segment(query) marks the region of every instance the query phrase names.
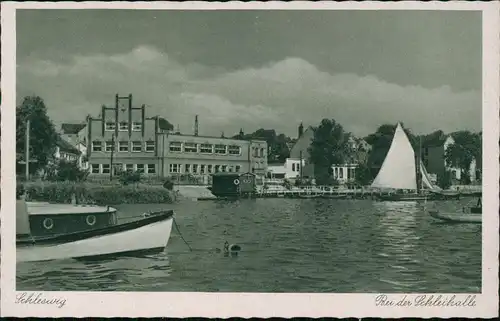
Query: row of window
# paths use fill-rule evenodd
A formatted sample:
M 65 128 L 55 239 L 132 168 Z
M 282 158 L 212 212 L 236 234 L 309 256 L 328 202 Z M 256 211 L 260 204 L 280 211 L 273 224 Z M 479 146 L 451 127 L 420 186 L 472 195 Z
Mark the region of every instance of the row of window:
M 104 142 L 100 141 L 92 141 L 92 151 L 97 152 L 105 151 L 106 152 L 110 152 L 113 150 L 120 152 L 130 152 L 128 151 L 137 152 L 143 152 L 141 151 L 150 152 L 155 152 L 155 141 L 148 141 L 144 142 L 138 141 L 118 141 L 118 150 L 116 147 L 117 142 L 109 141 Z
M 116 123 L 111 121 L 107 121 L 106 123 L 105 121 L 105 130 L 108 131 L 115 131 L 116 129 Z M 124 121 L 118 123 L 118 130 L 121 131 L 128 131 L 128 129 L 129 123 Z M 132 122 L 132 131 L 141 131 L 142 129 L 142 122 Z
M 344 168 L 334 167 L 333 170 L 333 174 L 334 178 L 344 179 Z M 354 179 L 355 177 L 355 168 L 347 168 L 347 179 Z
M 136 171 L 140 173 L 155 174 L 156 172 L 156 164 L 124 164 L 117 163 L 113 164 L 115 171 Z M 91 173 L 96 174 L 109 174 L 111 168 L 110 164 L 97 164 L 93 163 L 95 164 L 90 164 Z
M 292 171 L 295 172 L 299 172 L 300 170 L 300 163 L 292 163 Z
M 209 154 L 230 155 L 234 155 L 238 156 L 241 155 L 241 147 L 237 145 L 211 144 L 203 144 L 183 142 L 173 141 L 169 143 L 169 151 L 172 152 L 196 153 Z
M 210 174 L 220 172 L 241 172 L 241 165 L 223 165 L 201 164 L 184 164 L 184 166 L 181 164 L 169 164 L 169 173 L 180 173 L 203 174 Z
M 265 163 L 263 162 L 256 162 L 253 164 L 253 168 L 258 169 L 265 169 L 266 167 Z
M 264 148 L 260 148 L 254 147 L 252 148 L 253 152 L 252 155 L 257 158 L 260 157 L 265 157 L 265 153 Z

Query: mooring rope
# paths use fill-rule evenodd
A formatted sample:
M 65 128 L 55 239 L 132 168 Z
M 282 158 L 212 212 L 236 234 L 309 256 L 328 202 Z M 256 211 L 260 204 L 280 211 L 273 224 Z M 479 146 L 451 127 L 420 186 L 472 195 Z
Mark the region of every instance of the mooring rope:
M 176 229 L 179 235 L 184 242 L 188 247 L 191 252 L 192 252 L 192 248 L 184 238 L 181 232 L 175 219 L 175 217 L 173 217 L 173 222 Z M 143 218 L 145 217 L 143 213 L 142 215 L 137 216 L 119 217 L 118 216 L 117 220 L 131 219 L 136 218 Z
M 192 252 L 192 249 L 188 243 L 184 238 L 181 233 L 179 228 L 176 222 L 175 218 L 173 218 L 173 222 L 179 235 L 184 242 L 188 247 L 191 252 Z

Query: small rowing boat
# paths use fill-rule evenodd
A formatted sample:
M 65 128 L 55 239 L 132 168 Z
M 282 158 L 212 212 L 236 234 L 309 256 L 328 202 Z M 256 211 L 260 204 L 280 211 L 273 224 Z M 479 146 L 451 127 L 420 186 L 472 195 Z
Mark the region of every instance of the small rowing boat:
M 430 210 L 429 213 L 432 217 L 443 221 L 457 223 L 482 223 L 482 214 L 473 214 L 453 213 L 449 213 L 441 212 L 437 210 Z
M 431 217 L 444 221 L 452 223 L 482 223 L 482 209 L 481 198 L 479 198 L 476 207 L 464 207 L 462 212 L 442 212 L 438 210 L 430 210 L 429 213 Z

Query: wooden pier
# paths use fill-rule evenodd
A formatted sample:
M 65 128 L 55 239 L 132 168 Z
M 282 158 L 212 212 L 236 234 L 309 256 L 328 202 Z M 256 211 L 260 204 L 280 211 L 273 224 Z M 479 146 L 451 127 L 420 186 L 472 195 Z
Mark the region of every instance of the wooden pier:
M 266 190 L 255 194 L 260 198 L 304 198 L 306 199 L 311 198 L 334 199 L 371 199 L 376 197 L 374 192 L 361 189 L 339 190 L 332 189 L 328 190 L 295 189 L 293 190 Z

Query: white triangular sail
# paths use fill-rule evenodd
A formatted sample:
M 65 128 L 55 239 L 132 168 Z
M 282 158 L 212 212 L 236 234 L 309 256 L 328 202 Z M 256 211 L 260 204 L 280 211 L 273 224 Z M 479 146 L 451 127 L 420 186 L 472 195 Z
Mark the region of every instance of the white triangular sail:
M 425 189 L 427 189 L 435 191 L 439 191 L 442 189 L 437 186 L 433 185 L 430 179 L 430 177 L 428 173 L 425 168 L 424 164 L 421 161 L 420 164 L 420 169 L 422 180 L 422 187 Z
M 417 190 L 416 174 L 415 153 L 411 144 L 406 134 L 400 124 L 398 123 L 391 145 L 384 161 L 377 176 L 374 180 L 371 186 L 375 188 L 408 189 Z

